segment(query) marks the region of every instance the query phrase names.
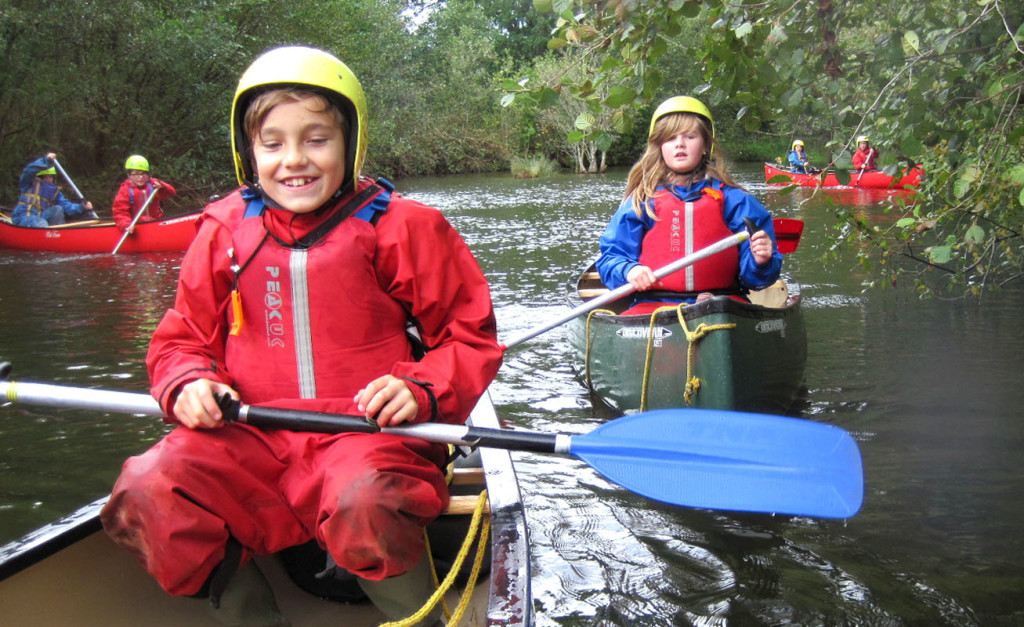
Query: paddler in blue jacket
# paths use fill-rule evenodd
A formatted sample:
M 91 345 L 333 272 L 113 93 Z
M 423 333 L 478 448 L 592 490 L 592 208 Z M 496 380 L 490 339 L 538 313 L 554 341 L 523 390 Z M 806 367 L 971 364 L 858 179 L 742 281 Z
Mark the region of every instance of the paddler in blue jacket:
M 771 215 L 756 198 L 738 186 L 722 165 L 721 149 L 715 141 L 713 119 L 707 107 L 696 98 L 679 96 L 667 100 L 656 109 L 650 126 L 647 150 L 629 172 L 624 199 L 600 240 L 601 255 L 596 264 L 603 283 L 611 290 L 630 282 L 638 292 L 629 314 L 649 313 L 667 303 L 695 302 L 714 294 L 726 294 L 742 299 L 747 290 L 761 289 L 775 283 L 781 272 L 781 255 L 776 248 Z M 757 228 L 749 241 L 702 260 L 658 281 L 653 270 L 745 229 L 748 217 Z
M 804 148 L 804 142 L 799 139 L 795 139 L 792 144 L 791 150 L 788 155 L 788 159 L 790 166 L 790 171 L 796 173 L 811 174 L 814 170 L 810 165 L 809 159 Z
M 67 218 L 76 218 L 92 212 L 92 202 L 74 203 L 65 198 L 56 183 L 56 170 L 55 165 L 56 153 L 50 152 L 46 156 L 29 163 L 23 171 L 19 179 L 20 197 L 12 216 L 12 222 L 17 226 L 39 228 L 55 225 L 65 224 Z

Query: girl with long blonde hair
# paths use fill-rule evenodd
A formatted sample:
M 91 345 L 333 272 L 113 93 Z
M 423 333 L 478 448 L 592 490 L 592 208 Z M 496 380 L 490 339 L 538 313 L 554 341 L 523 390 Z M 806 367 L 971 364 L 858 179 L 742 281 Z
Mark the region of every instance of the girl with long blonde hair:
M 676 96 L 661 103 L 652 117 L 646 150 L 629 172 L 623 201 L 600 240 L 601 256 L 596 265 L 606 286 L 613 289 L 630 282 L 637 291 L 635 305 L 626 313 L 646 313 L 666 303 L 692 302 L 719 294 L 745 299 L 745 292 L 769 286 L 779 277 L 782 255 L 776 250 L 771 216 L 759 201 L 737 184 L 728 172 L 721 147 L 716 143 L 713 118 L 706 106 L 694 97 Z M 660 280 L 653 275 L 655 269 L 745 229 L 747 218 L 757 227 L 748 242 L 700 261 Z

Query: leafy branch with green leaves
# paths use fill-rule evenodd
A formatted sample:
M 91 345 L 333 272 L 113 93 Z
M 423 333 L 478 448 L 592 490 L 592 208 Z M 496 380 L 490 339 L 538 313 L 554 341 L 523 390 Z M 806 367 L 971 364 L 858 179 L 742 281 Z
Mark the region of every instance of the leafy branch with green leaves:
M 927 0 L 917 3 L 835 3 L 831 0 L 740 2 L 673 0 L 534 0 L 536 10 L 558 15 L 557 29 L 548 46 L 555 50 L 574 49 L 573 59 L 588 58 L 590 70 L 576 79 L 570 73 L 538 83 L 506 84 L 506 103 L 525 96 L 543 102 L 566 90 L 585 103 L 590 116 L 610 112 L 611 130 L 626 133 L 640 110 L 665 97 L 663 66 L 673 58 L 688 57 L 702 80 L 692 91 L 715 110 L 734 105 L 737 122 L 750 133 L 773 127 L 794 133 L 796 121 L 816 120 L 827 129 L 833 164 L 845 158 L 858 134 L 868 134 L 882 148 L 887 170 L 922 163 L 926 176 L 912 202 L 895 202 L 891 209 L 901 216 L 889 227 L 851 226 L 846 213 L 837 212 L 836 243 L 869 243 L 857 248 L 861 262 L 875 270 L 874 286 L 892 285 L 911 276 L 919 293 L 981 294 L 986 289 L 1009 285 L 1024 275 L 1024 243 L 1020 234 L 1024 208 L 1024 129 L 1020 111 L 1024 98 L 1022 7 L 995 0 Z M 576 128 L 583 138 L 611 133 L 582 123 Z M 893 254 L 908 262 L 895 264 Z

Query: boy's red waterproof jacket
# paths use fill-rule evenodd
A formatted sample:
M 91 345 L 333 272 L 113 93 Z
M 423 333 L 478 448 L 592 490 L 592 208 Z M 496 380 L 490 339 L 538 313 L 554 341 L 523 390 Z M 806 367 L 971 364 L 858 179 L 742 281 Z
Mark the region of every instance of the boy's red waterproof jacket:
M 244 403 L 357 414 L 352 398 L 361 387 L 385 373 L 406 378 L 420 408 L 416 419 L 462 423 L 501 365 L 488 284 L 466 245 L 438 211 L 395 195 L 376 223 L 349 216 L 309 249 L 283 246 L 309 233 L 332 215 L 296 215 L 270 208 L 260 217 L 242 219 L 246 204 L 238 192 L 207 208 L 200 231 L 183 261 L 176 304 L 158 325 L 148 357 L 153 393 L 169 416 L 181 384 L 205 377 L 235 386 Z M 214 430 L 177 428 L 144 454 L 127 460 L 102 516 L 104 527 L 170 594 L 192 595 L 201 589 L 224 558 L 229 537 L 236 538 L 249 554 L 272 553 L 316 538 L 342 568 L 372 581 L 403 573 L 416 564 L 424 552 L 423 528 L 447 506 L 448 493 L 442 468 L 447 448 L 410 437 L 381 434 L 326 434 L 257 429 L 237 424 Z M 428 352 L 417 361 L 404 331 L 407 318 L 414 321 Z M 231 290 L 237 285 L 241 298 L 241 317 L 231 306 Z M 242 326 L 231 336 L 232 323 Z
M 152 181 L 148 181 L 145 187 L 141 188 L 134 186 L 128 178 L 120 186 L 112 204 L 112 212 L 116 227 L 122 231 L 126 231 L 138 213 L 149 197 L 154 191 Z M 152 200 L 148 206 L 144 215 L 139 218 L 138 222 L 147 222 L 161 219 L 164 215 L 160 205 L 161 201 L 174 197 L 176 193 L 175 188 L 168 183 L 160 181 L 162 187 L 156 190 L 157 197 Z

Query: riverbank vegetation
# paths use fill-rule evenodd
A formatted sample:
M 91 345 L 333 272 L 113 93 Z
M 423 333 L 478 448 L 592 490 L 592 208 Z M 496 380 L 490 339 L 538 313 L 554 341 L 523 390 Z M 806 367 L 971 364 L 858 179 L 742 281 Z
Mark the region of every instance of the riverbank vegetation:
M 717 134 L 733 160 L 775 161 L 799 136 L 818 165 L 846 167 L 856 135 L 867 134 L 882 151 L 882 166 L 923 162 L 927 177 L 915 203 L 893 208 L 900 215 L 889 227 L 869 223 L 836 209 L 835 247 L 857 242 L 876 286 L 912 279 L 924 295 L 940 287 L 956 293 L 975 292 L 1024 277 L 1024 151 L 1022 6 L 994 0 L 925 0 L 917 4 L 837 3 L 831 1 L 737 3 L 714 0 L 477 0 L 291 0 L 282 3 L 259 0 L 72 0 L 43 4 L 12 0 L 0 9 L 0 132 L 5 150 L 0 153 L 0 204 L 14 204 L 17 176 L 26 162 L 53 149 L 81 189 L 101 208 L 110 205 L 127 154 L 146 154 L 158 176 L 175 183 L 189 209 L 235 185 L 228 147 L 228 115 L 238 75 L 259 52 L 280 44 L 306 44 L 329 49 L 353 68 L 368 94 L 372 129 L 366 172 L 387 177 L 491 171 L 529 172 L 526 159 L 541 159 L 578 173 L 631 164 L 641 151 L 651 110 L 665 97 L 686 92 L 704 99 L 715 113 Z

